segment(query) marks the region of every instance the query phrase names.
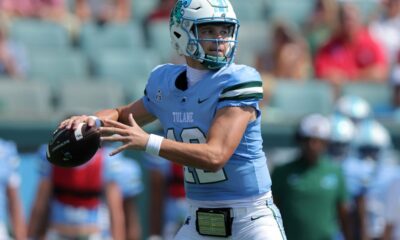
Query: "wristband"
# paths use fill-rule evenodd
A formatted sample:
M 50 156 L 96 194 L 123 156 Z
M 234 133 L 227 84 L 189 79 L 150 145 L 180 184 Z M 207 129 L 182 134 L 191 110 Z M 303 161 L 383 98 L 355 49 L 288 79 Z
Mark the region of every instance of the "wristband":
M 96 127 L 100 127 L 104 125 L 103 124 L 101 120 L 97 116 L 91 115 L 93 116 L 89 116 L 89 118 L 93 119 L 95 122 Z
M 145 148 L 145 152 L 150 153 L 150 154 L 158 156 L 160 151 L 161 145 L 162 142 L 164 138 L 160 136 L 154 134 L 150 134 L 148 141 Z

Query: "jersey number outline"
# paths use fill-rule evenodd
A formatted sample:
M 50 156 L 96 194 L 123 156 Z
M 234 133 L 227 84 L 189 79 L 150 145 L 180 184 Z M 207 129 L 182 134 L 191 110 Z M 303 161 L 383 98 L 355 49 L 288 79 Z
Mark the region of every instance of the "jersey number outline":
M 228 180 L 223 168 L 215 172 L 212 172 L 205 170 L 184 166 L 183 165 L 184 173 L 184 178 L 186 182 L 194 184 L 207 184 L 220 182 Z M 197 126 L 193 128 L 187 128 L 183 129 L 180 135 L 183 142 L 186 143 L 206 143 L 206 138 L 204 134 Z M 167 130 L 167 138 L 176 141 L 175 133 L 174 129 L 171 128 Z

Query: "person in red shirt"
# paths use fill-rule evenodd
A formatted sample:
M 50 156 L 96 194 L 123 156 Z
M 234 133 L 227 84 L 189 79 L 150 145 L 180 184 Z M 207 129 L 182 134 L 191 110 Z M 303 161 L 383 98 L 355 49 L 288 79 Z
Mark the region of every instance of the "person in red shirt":
M 331 82 L 339 90 L 342 83 L 349 81 L 369 81 L 382 82 L 387 79 L 388 67 L 388 63 L 383 48 L 369 33 L 367 29 L 362 25 L 358 10 L 355 6 L 348 3 L 345 3 L 339 6 L 339 21 L 338 28 L 333 34 L 330 40 L 318 50 L 315 60 L 315 68 L 316 78 Z

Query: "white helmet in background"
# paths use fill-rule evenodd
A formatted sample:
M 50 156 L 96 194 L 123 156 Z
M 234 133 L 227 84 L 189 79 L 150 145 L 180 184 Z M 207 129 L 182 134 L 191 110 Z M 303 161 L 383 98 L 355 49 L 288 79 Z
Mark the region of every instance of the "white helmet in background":
M 200 62 L 209 69 L 218 69 L 233 61 L 237 45 L 237 37 L 239 24 L 232 6 L 229 0 L 178 0 L 171 13 L 170 20 L 170 32 L 173 48 L 177 50 L 178 54 L 190 57 Z M 200 24 L 207 24 L 210 23 L 225 23 L 232 24 L 233 29 L 231 37 L 227 39 L 199 39 L 198 36 L 197 26 Z M 229 43 L 223 58 L 222 57 L 207 55 L 200 44 L 200 41 L 214 41 L 216 44 Z
M 382 153 L 390 148 L 391 144 L 391 138 L 389 133 L 385 127 L 377 121 L 373 120 L 368 120 L 360 123 L 357 129 L 357 134 L 354 140 L 354 146 L 358 153 L 361 158 L 369 157 L 377 160 Z
M 329 155 L 338 160 L 344 160 L 350 153 L 351 148 L 351 144 L 355 136 L 356 128 L 353 122 L 349 118 L 343 115 L 335 114 L 330 117 L 331 123 L 331 131 L 330 140 L 328 146 L 328 151 Z
M 364 120 L 370 117 L 371 117 L 371 108 L 368 102 L 364 99 L 358 96 L 352 95 L 346 95 L 339 98 L 336 104 L 336 112 L 348 117 L 354 122 L 357 123 L 362 120 Z
M 336 114 L 332 116 L 331 115 L 330 121 L 331 119 L 331 132 L 330 141 L 335 142 L 346 143 L 350 143 L 353 139 L 354 138 L 356 129 L 354 123 L 347 117 L 343 115 L 340 115 Z
M 298 137 L 305 138 L 314 138 L 324 140 L 329 140 L 329 137 L 331 133 L 331 126 L 330 122 L 328 118 L 320 114 L 311 114 L 304 117 L 300 122 L 300 123 L 298 131 Z

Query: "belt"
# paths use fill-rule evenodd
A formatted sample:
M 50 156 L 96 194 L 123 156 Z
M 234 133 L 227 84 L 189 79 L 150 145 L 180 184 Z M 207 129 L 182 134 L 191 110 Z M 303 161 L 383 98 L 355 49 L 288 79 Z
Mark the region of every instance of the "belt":
M 273 201 L 272 194 L 271 194 L 269 195 L 268 195 L 266 201 L 265 199 L 265 204 L 255 206 L 243 207 L 231 207 L 231 216 L 239 218 L 247 215 L 252 212 L 256 210 L 260 210 L 265 208 L 274 204 Z M 192 216 L 194 216 L 196 215 L 196 211 L 200 208 L 202 208 L 203 207 L 199 205 L 193 206 L 195 205 L 190 205 L 189 210 Z M 221 207 L 225 208 L 229 208 L 230 206 L 229 205 L 225 206 L 219 206 L 214 208 L 221 208 Z M 214 207 L 207 206 L 207 208 L 212 208 Z

